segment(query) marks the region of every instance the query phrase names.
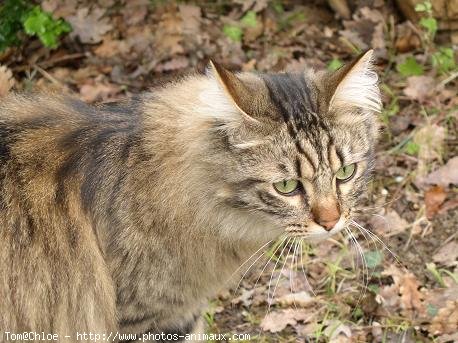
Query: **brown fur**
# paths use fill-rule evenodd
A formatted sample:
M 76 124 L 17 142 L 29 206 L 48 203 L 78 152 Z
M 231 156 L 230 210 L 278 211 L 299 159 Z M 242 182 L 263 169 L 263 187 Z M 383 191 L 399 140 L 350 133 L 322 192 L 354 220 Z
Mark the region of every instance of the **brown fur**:
M 352 127 L 333 121 L 335 108 L 328 108 L 322 99 L 330 99 L 320 78 L 302 80 L 312 101 L 305 106 L 291 94 L 291 101 L 316 111 L 303 136 L 299 131 L 302 119 L 293 123 L 286 120 L 287 110 L 275 102 L 275 85 L 293 90 L 290 78 L 284 86 L 276 79 L 250 74 L 234 75 L 215 66 L 212 76 L 193 76 L 125 103 L 91 107 L 74 99 L 57 95 L 13 95 L 0 102 L 0 327 L 12 332 L 35 331 L 71 335 L 74 342 L 76 332 L 99 333 L 119 332 L 140 334 L 146 332 L 188 333 L 193 329 L 207 299 L 213 296 L 242 262 L 262 245 L 277 238 L 291 225 L 300 226 L 306 233 L 313 220 L 311 204 L 331 196 L 338 200 L 342 213 L 349 213 L 370 172 L 370 157 L 377 125 L 371 116 L 363 120 L 354 108 L 347 112 L 356 118 Z M 337 152 L 344 144 L 354 153 L 367 154 L 365 158 L 359 157 L 360 171 L 354 182 L 337 192 L 338 184 L 325 178 L 340 168 L 342 161 Z M 273 191 L 272 183 L 297 173 L 307 197 L 283 197 Z M 242 86 L 253 92 L 251 103 L 246 94 L 238 96 Z M 310 130 L 319 130 L 309 138 Z

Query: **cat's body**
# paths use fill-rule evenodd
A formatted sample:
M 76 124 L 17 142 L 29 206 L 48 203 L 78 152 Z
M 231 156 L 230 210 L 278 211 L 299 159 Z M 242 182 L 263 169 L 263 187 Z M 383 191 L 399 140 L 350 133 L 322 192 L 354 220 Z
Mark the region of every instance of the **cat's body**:
M 324 226 L 331 220 L 338 231 L 342 220 L 326 219 L 330 212 L 346 215 L 350 210 L 335 201 L 336 182 L 314 182 L 313 174 L 329 175 L 339 160 L 364 161 L 355 178 L 358 190 L 338 190 L 344 193 L 359 192 L 369 173 L 376 125 L 369 117 L 354 121 L 339 138 L 330 118 L 317 114 L 326 111 L 330 113 L 343 106 L 327 89 L 333 92 L 350 69 L 332 86 L 318 84 L 302 75 L 286 76 L 267 76 L 241 75 L 244 84 L 257 94 L 240 95 L 236 79 L 218 66 L 215 77 L 194 76 L 125 103 L 92 107 L 70 98 L 54 95 L 12 96 L 0 102 L 0 330 L 14 333 L 27 331 L 57 333 L 75 342 L 76 333 L 173 333 L 182 335 L 193 331 L 207 299 L 213 296 L 243 261 L 264 244 L 282 234 L 286 228 L 301 227 L 312 216 Z M 304 198 L 291 197 L 287 199 L 272 195 L 271 184 L 285 175 L 303 179 Z M 308 144 L 319 146 L 316 153 L 308 154 Z M 287 134 L 294 137 L 290 144 L 281 145 Z M 337 148 L 344 143 L 351 147 L 343 152 Z

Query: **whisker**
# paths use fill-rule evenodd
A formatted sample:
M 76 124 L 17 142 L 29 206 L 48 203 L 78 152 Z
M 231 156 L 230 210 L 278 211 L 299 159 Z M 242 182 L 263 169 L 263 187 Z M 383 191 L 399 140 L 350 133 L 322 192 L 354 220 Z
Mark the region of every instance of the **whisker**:
M 278 258 L 272 270 L 270 280 L 269 279 L 267 298 L 270 305 L 270 297 L 271 281 L 272 283 L 274 273 L 278 264 L 278 263 L 283 255 L 283 253 L 288 245 L 291 239 L 292 239 L 290 236 L 286 242 L 283 248 L 280 253 L 279 260 Z
M 265 255 L 265 250 L 261 255 L 257 257 L 253 263 L 248 267 L 242 276 L 239 282 L 238 283 L 236 288 L 233 293 L 235 295 L 240 286 L 242 281 L 248 272 L 256 263 L 258 261 Z M 268 244 L 272 242 L 272 240 L 265 244 L 252 255 L 250 257 L 244 264 L 247 262 L 256 254 Z M 240 268 L 239 266 L 238 271 Z
M 349 228 L 345 228 L 345 229 L 353 241 L 355 245 L 358 250 L 362 260 L 363 270 L 363 277 L 364 289 L 362 293 L 360 295 L 355 306 L 355 310 L 357 308 L 367 292 L 367 288 L 369 281 L 369 274 L 366 260 L 362 249 L 359 243 Z
M 305 278 L 305 281 L 313 295 L 316 297 L 318 295 L 314 292 L 313 288 L 309 282 L 305 271 L 303 259 L 303 240 L 301 240 L 300 243 L 300 249 L 301 267 L 302 271 Z
M 271 301 L 269 301 L 267 312 L 268 314 L 272 303 L 274 299 L 275 293 L 278 286 L 285 266 L 291 250 L 293 246 L 292 243 L 284 259 L 284 262 L 281 269 L 275 285 L 274 289 L 272 293 Z M 294 242 L 294 237 L 293 240 Z
M 365 228 L 353 220 L 351 220 L 351 224 L 355 225 L 358 229 L 359 228 L 369 235 L 377 240 L 383 247 L 385 249 L 389 252 L 399 265 L 403 266 L 403 265 L 400 261 L 397 255 L 391 251 L 388 247 L 376 234 Z
M 285 236 L 275 249 L 269 259 L 266 263 L 261 271 L 261 272 L 257 280 L 256 281 L 254 286 L 253 289 L 255 289 L 259 281 L 268 265 L 275 255 L 275 254 L 278 250 L 283 244 L 288 237 L 286 236 Z
M 297 254 L 298 244 L 296 238 L 293 243 L 294 243 L 294 249 L 291 262 L 290 269 L 290 293 L 292 294 L 294 293 L 293 278 L 293 270 L 295 267 L 295 262 L 297 258 Z M 296 309 L 297 307 L 296 303 L 293 297 L 293 304 Z

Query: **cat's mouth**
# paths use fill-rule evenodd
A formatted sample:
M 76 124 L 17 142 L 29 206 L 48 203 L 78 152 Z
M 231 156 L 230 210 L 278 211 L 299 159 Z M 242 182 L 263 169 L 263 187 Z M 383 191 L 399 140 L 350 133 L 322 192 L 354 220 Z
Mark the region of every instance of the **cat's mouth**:
M 325 240 L 338 233 L 348 226 L 349 220 L 345 215 L 341 215 L 338 221 L 332 229 L 328 230 L 322 226 L 314 222 L 311 222 L 306 225 L 294 225 L 288 226 L 285 230 L 288 236 L 295 237 L 300 237 L 312 242 L 317 242 Z

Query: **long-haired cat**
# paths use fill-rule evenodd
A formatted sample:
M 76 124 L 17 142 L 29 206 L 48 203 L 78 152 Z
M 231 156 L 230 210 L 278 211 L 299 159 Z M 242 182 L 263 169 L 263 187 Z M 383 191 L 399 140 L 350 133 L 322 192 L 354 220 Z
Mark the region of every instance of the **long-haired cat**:
M 212 297 L 244 260 L 262 246 L 284 234 L 310 239 L 326 238 L 345 227 L 370 174 L 377 133 L 376 113 L 381 105 L 376 75 L 371 66 L 371 51 L 335 72 L 279 74 L 232 73 L 213 63 L 207 75 L 191 76 L 123 103 L 93 107 L 67 96 L 30 94 L 12 95 L 0 101 L 0 329 L 5 341 L 5 333 L 38 332 L 57 333 L 60 341 L 75 342 L 77 333 L 154 333 L 185 334 L 193 331 L 208 298 Z

